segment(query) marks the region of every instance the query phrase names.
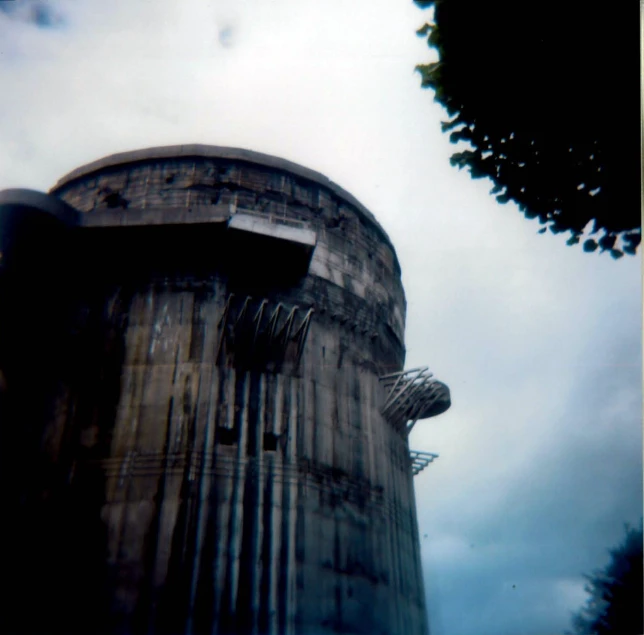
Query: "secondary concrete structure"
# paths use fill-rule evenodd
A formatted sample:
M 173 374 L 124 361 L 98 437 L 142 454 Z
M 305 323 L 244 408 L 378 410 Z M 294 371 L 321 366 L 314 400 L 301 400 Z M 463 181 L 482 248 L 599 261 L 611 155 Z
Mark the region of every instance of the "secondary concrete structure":
M 197 145 L 157 148 L 111 156 L 78 169 L 62 179 L 48 194 L 19 190 L 0 192 L 0 405 L 4 499 L 11 518 L 4 546 L 5 577 L 13 582 L 0 612 L 6 628 L 25 631 L 137 633 L 222 633 L 426 635 L 427 625 L 412 477 L 437 455 L 409 451 L 408 434 L 416 420 L 437 415 L 449 407 L 449 390 L 425 369 L 403 370 L 405 303 L 399 266 L 391 241 L 370 213 L 348 193 L 319 174 L 281 159 L 237 149 Z

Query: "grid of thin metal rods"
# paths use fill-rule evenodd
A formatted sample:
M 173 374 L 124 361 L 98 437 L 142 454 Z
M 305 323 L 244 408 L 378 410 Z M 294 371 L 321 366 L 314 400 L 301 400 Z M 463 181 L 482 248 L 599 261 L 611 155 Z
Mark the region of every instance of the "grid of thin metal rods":
M 436 401 L 440 396 L 441 385 L 426 366 L 380 376 L 380 380 L 388 392 L 385 403 L 382 408 L 383 415 L 398 429 L 405 429 L 409 433 L 417 421 Z
M 437 459 L 439 455 L 432 453 L 416 451 L 410 451 L 410 457 L 412 470 L 412 474 L 415 476 L 428 466 L 431 463 L 436 459 Z

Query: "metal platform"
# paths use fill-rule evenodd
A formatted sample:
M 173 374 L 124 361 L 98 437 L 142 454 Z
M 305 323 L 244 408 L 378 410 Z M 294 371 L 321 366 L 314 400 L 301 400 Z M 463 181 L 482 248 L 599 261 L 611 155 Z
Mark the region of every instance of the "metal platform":
M 380 380 L 387 391 L 387 397 L 381 411 L 386 418 L 396 427 L 410 431 L 418 420 L 436 416 L 446 411 L 451 405 L 449 389 L 445 384 L 435 379 L 427 367 L 421 367 L 381 376 Z
M 437 458 L 440 455 L 426 452 L 414 451 L 410 451 L 410 456 L 412 471 L 412 473 L 414 476 L 418 474 Z

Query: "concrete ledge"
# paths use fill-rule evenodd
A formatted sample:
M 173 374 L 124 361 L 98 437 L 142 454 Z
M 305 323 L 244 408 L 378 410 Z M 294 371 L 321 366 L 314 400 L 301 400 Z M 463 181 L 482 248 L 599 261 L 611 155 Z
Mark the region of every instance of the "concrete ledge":
M 229 219 L 228 226 L 231 229 L 264 235 L 268 237 L 300 244 L 313 248 L 316 242 L 316 233 L 310 229 L 291 226 L 277 222 L 270 222 L 260 217 L 242 213 L 236 213 Z
M 213 205 L 211 206 L 195 206 L 187 208 L 173 207 L 159 207 L 116 209 L 103 209 L 93 212 L 81 213 L 79 223 L 84 227 L 92 228 L 101 227 L 140 226 L 173 225 L 224 223 L 230 218 L 230 209 L 228 205 Z

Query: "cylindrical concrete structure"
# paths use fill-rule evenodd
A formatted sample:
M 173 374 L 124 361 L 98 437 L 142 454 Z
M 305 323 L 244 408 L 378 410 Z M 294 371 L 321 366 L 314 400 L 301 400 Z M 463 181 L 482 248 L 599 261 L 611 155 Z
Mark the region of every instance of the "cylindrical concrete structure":
M 47 624 L 65 632 L 276 634 L 365 633 L 371 635 L 425 635 L 428 631 L 406 424 L 383 415 L 387 394 L 379 377 L 403 370 L 405 301 L 394 247 L 371 214 L 346 192 L 317 173 L 280 159 L 246 151 L 208 146 L 178 146 L 115 155 L 79 169 L 59 181 L 47 198 L 64 202 L 76 221 L 57 220 L 65 242 L 64 263 L 55 278 L 62 303 L 30 308 L 29 330 L 43 324 L 39 338 L 59 342 L 25 365 L 19 345 L 0 347 L 0 368 L 5 379 L 0 410 L 14 427 L 27 415 L 30 435 L 10 442 L 23 444 L 19 465 L 29 474 L 15 499 L 14 542 L 38 546 L 34 555 L 8 558 L 17 573 L 14 609 L 29 587 L 34 608 L 45 593 L 48 616 L 4 617 L 17 630 Z M 1 283 L 13 293 L 10 323 L 16 343 L 30 336 L 20 328 L 16 275 L 6 264 Z M 48 371 L 32 383 L 38 408 L 20 407 L 29 394 L 26 377 L 40 366 Z M 57 263 L 55 244 L 46 256 L 51 268 Z M 436 413 L 450 404 L 446 392 Z M 66 584 L 56 585 L 58 566 Z M 40 568 L 47 572 L 32 586 Z

